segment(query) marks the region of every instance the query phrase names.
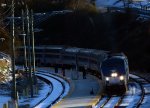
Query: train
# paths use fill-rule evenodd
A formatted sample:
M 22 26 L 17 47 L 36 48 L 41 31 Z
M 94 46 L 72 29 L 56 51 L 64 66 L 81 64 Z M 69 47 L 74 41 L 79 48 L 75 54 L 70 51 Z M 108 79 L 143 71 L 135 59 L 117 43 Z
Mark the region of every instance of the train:
M 65 46 L 53 45 L 46 46 L 48 45 L 44 45 L 42 46 L 35 46 L 35 56 L 36 66 L 48 67 L 69 68 L 67 69 L 73 68 L 77 70 L 82 72 L 86 70 L 87 74 L 88 73 L 96 76 L 103 81 L 104 88 L 109 89 L 109 88 L 113 88 L 114 86 L 119 87 L 123 90 L 127 90 L 127 86 L 129 78 L 129 69 L 127 57 L 122 53 L 114 54 L 110 54 L 110 51 L 106 51 L 102 50 L 94 49 L 81 48 Z M 16 63 L 20 65 L 23 65 L 24 57 L 24 48 L 23 46 L 17 48 L 18 56 L 17 55 L 18 59 L 16 57 Z
M 128 60 L 124 53 L 118 53 L 120 54 L 115 54 L 111 55 L 106 59 L 103 61 L 100 67 L 103 78 L 102 80 L 106 89 L 106 91 L 112 91 L 114 89 L 116 91 L 121 90 L 121 92 L 125 92 L 128 88 L 129 75 L 129 69 Z

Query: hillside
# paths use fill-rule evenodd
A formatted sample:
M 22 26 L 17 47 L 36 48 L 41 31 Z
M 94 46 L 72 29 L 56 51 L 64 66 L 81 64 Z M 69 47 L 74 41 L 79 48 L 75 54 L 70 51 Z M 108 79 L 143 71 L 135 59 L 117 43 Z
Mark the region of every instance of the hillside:
M 60 44 L 74 46 L 88 48 L 94 48 L 98 49 L 109 50 L 115 52 L 123 52 L 129 57 L 129 61 L 131 69 L 149 70 L 149 63 L 150 45 L 149 46 L 150 34 L 149 32 L 150 28 L 149 26 L 150 22 L 148 21 L 143 22 L 138 20 L 136 20 L 137 16 L 136 14 L 130 13 L 122 13 L 116 12 L 110 13 L 90 14 L 86 12 L 81 11 L 77 11 L 71 14 L 59 15 L 57 15 L 52 17 L 41 25 L 41 26 L 44 30 L 43 32 L 36 34 L 37 36 L 36 40 L 36 44 Z
M 69 9 L 73 9 L 74 11 L 73 13 L 59 14 L 52 16 L 47 20 L 40 25 L 39 28 L 42 28 L 44 31 L 35 34 L 35 38 L 36 45 L 45 44 L 57 44 L 80 47 L 89 48 L 93 48 L 113 51 L 114 52 L 124 52 L 128 56 L 131 69 L 139 69 L 143 71 L 150 71 L 149 63 L 150 65 L 150 56 L 149 58 L 150 50 L 150 43 L 149 45 L 150 37 L 150 25 L 149 27 L 150 22 L 149 20 L 145 21 L 136 20 L 138 15 L 129 11 L 127 13 L 115 12 L 98 13 L 98 11 L 101 12 L 102 10 L 96 10 L 97 7 L 99 9 L 99 5 L 109 5 L 114 4 L 117 0 L 110 1 L 100 2 L 104 0 L 97 0 L 96 2 L 96 7 L 89 2 L 86 0 L 79 1 L 77 0 L 65 0 L 62 2 L 55 2 L 44 0 L 27 0 L 26 3 L 29 4 L 29 8 L 32 8 L 36 12 L 42 12 L 54 10 Z M 8 29 L 0 29 L 1 37 L 5 37 L 5 41 L 1 42 L 0 50 L 3 51 L 8 52 L 9 46 L 9 26 Z M 20 16 L 20 10 L 23 4 L 16 6 L 16 13 Z M 123 5 L 121 1 L 115 4 L 118 6 Z M 16 30 L 16 38 L 18 34 Z M 40 6 L 40 9 L 36 8 Z M 141 3 L 144 4 L 144 2 Z

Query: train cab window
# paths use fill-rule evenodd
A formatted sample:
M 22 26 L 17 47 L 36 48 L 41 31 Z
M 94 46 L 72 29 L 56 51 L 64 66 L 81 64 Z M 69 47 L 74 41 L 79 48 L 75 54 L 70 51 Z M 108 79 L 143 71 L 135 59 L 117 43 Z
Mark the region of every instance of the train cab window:
M 36 54 L 38 52 L 43 52 L 45 50 L 41 49 L 35 49 Z
M 124 66 L 124 64 L 123 60 L 115 59 L 110 59 L 112 60 L 107 60 L 102 63 L 102 67 L 117 67 Z
M 111 75 L 109 74 L 113 71 L 110 70 L 115 70 L 121 72 L 119 73 L 125 74 L 126 70 L 125 67 L 124 60 L 120 59 L 109 59 L 105 61 L 104 61 L 101 66 L 101 69 L 104 75 Z

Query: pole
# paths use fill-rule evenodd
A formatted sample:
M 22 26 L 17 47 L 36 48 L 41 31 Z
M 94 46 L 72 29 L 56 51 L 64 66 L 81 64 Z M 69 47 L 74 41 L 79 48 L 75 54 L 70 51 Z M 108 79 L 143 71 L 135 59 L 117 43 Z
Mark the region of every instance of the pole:
M 77 80 L 79 77 L 79 73 L 78 70 L 79 72 L 78 61 L 78 57 L 76 52 L 75 57 L 76 68 Z
M 29 11 L 27 6 L 26 7 L 27 22 L 27 33 L 28 47 L 28 61 L 29 65 L 28 63 L 29 67 L 29 75 L 30 87 L 31 93 L 31 97 L 33 97 L 33 86 L 32 75 L 31 62 L 31 53 L 30 40 L 30 23 L 29 19 L 30 21 L 29 15 Z
M 16 88 L 16 84 L 15 71 L 15 44 L 14 46 L 15 40 L 15 34 L 14 29 L 15 31 L 14 18 L 14 8 L 15 8 L 14 4 L 14 0 L 12 0 L 12 17 L 11 21 L 12 23 L 12 29 L 11 27 L 12 31 L 11 29 L 12 34 L 11 39 L 11 49 L 12 55 L 11 59 L 12 63 L 12 72 L 13 82 L 13 86 L 12 90 L 13 88 L 12 93 L 12 98 L 16 103 L 17 99 L 17 95 Z
M 26 48 L 26 39 L 25 28 L 23 27 L 25 27 L 24 23 L 24 19 L 25 15 L 24 17 L 24 11 L 22 9 L 22 33 L 23 39 L 24 53 L 24 66 L 26 74 L 27 74 L 27 61 Z
M 35 45 L 34 38 L 34 29 L 33 20 L 34 22 L 33 15 L 33 10 L 31 10 L 31 25 L 32 39 L 32 61 L 33 65 L 32 63 L 33 67 L 33 72 L 34 84 L 36 83 L 35 74 L 35 47 L 34 43 Z

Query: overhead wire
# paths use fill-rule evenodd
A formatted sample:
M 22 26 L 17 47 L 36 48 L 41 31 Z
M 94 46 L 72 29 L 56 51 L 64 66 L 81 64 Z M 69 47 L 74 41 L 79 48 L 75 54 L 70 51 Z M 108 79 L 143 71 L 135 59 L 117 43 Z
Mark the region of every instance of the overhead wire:
M 5 0 L 5 3 L 8 4 L 9 8 L 4 12 L 0 14 L 1 19 L 0 17 L 0 23 L 3 23 L 6 18 L 11 15 L 12 10 L 12 8 L 13 10 L 12 5 L 9 5 L 8 0 Z
M 3 15 L 5 15 L 12 7 L 13 6 L 9 6 L 9 7 L 5 12 L 1 13 L 0 12 L 0 16 Z

